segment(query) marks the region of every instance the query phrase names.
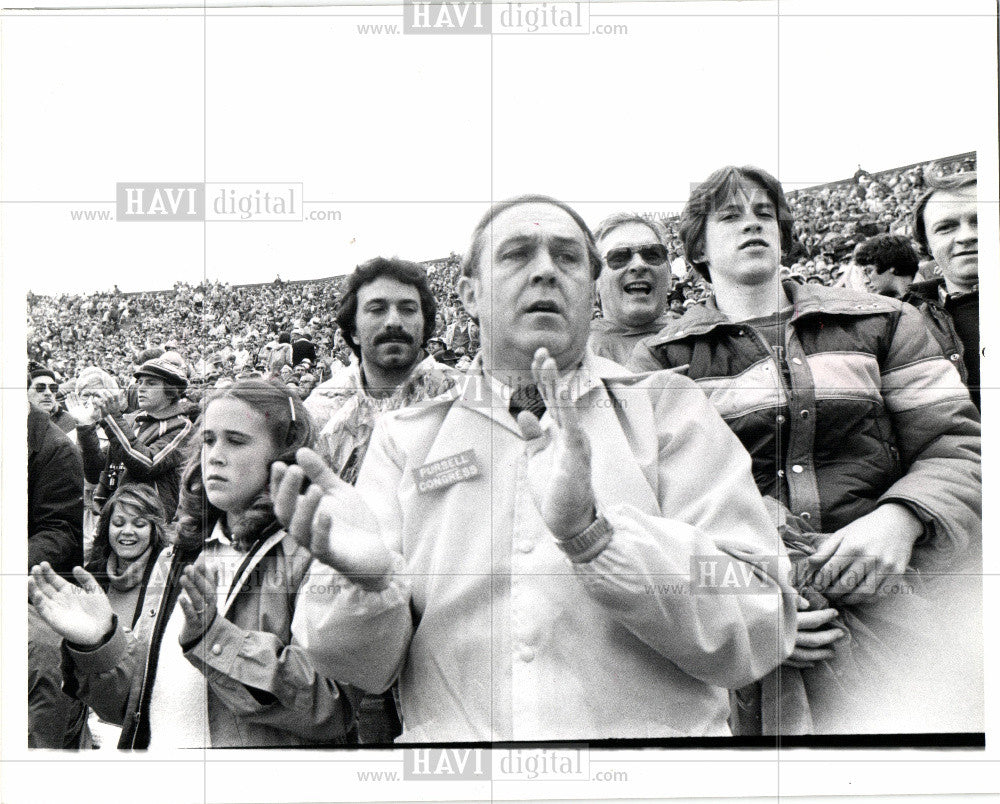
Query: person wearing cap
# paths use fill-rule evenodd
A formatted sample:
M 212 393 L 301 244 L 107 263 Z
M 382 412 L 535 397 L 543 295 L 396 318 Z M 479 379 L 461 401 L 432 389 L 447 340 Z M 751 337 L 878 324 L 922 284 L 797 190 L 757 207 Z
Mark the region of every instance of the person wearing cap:
M 122 483 L 130 481 L 149 483 L 156 487 L 163 503 L 167 521 L 171 521 L 177 508 L 182 460 L 182 449 L 193 427 L 180 402 L 188 383 L 187 374 L 183 359 L 177 352 L 167 352 L 162 356 L 143 363 L 137 371 L 139 412 L 123 415 L 120 401 L 114 391 L 102 390 L 92 399 L 101 416 L 100 423 L 109 440 L 106 462 L 94 498 L 96 503 L 103 503 Z
M 133 372 L 146 362 L 161 357 L 164 353 L 164 349 L 157 347 L 152 347 L 143 350 L 136 355 L 133 367 Z M 127 405 L 125 409 L 126 413 L 133 413 L 139 410 L 138 399 L 138 382 L 134 378 L 126 390 L 127 396 Z

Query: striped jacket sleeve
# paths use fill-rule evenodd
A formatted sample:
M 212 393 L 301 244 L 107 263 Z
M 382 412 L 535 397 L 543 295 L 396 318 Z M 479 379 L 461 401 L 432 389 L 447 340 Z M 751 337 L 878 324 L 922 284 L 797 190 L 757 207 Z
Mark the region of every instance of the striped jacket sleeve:
M 133 433 L 131 425 L 119 414 L 106 416 L 102 421 L 109 438 L 114 440 L 121 449 L 121 457 L 131 478 L 140 482 L 149 481 L 180 466 L 184 459 L 183 447 L 192 429 L 192 424 L 186 417 L 178 416 L 163 420 L 156 435 L 149 441 L 145 443 Z
M 925 535 L 918 543 L 914 557 L 920 563 L 920 547 L 938 554 L 939 558 L 961 552 L 973 541 L 981 540 L 981 515 L 982 507 L 979 415 L 956 369 L 944 356 L 917 309 L 904 303 L 881 367 L 882 396 L 893 425 L 906 473 L 883 494 L 879 502 L 902 502 L 917 514 L 925 525 Z

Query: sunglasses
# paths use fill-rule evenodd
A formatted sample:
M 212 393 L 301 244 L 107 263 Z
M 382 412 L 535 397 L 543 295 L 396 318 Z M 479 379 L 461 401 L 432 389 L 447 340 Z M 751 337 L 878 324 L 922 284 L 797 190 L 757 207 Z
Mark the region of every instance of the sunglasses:
M 651 244 L 640 246 L 626 246 L 610 249 L 605 256 L 606 263 L 611 270 L 619 270 L 625 267 L 631 262 L 633 255 L 638 254 L 645 264 L 654 266 L 661 265 L 667 261 L 668 253 L 666 247 L 660 244 Z
M 53 383 L 49 384 L 43 383 L 38 384 L 34 384 L 31 388 L 35 391 L 41 393 L 47 390 L 53 393 L 57 393 L 59 388 L 58 384 Z

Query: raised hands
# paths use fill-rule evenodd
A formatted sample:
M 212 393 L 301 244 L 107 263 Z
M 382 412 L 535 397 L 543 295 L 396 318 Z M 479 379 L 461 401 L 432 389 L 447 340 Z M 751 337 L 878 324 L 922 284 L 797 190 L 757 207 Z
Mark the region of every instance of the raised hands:
M 65 404 L 66 410 L 75 420 L 78 427 L 87 426 L 95 424 L 99 421 L 102 415 L 100 411 L 93 403 L 90 399 L 81 399 L 76 393 L 72 393 L 66 396 Z
M 388 585 L 391 573 L 391 554 L 384 544 L 376 518 L 357 490 L 334 474 L 315 451 L 304 448 L 296 453 L 296 464 L 291 466 L 278 462 L 272 465 L 270 487 L 276 515 L 292 537 L 318 560 L 367 589 L 380 590 Z M 307 477 L 312 483 L 305 494 L 301 494 L 302 483 Z
M 72 571 L 80 586 L 76 586 L 57 575 L 47 561 L 32 568 L 28 584 L 29 598 L 38 613 L 46 623 L 64 639 L 79 646 L 92 647 L 99 645 L 111 631 L 113 620 L 113 613 L 107 597 L 94 578 L 81 567 L 75 567 Z
M 185 622 L 178 640 L 183 645 L 195 642 L 208 630 L 216 615 L 216 597 L 218 585 L 218 571 L 215 567 L 211 570 L 207 567 L 205 554 L 203 552 L 194 563 L 184 569 L 180 581 L 182 588 L 178 601 L 185 618 Z
M 538 388 L 555 425 L 548 439 L 544 438 L 538 419 L 528 411 L 519 412 L 517 421 L 524 437 L 532 442 L 532 452 L 528 467 L 528 478 L 534 501 L 548 529 L 559 539 L 568 539 L 580 533 L 594 522 L 596 515 L 595 499 L 591 481 L 591 449 L 589 441 L 581 426 L 575 401 L 570 399 L 556 362 L 544 347 L 536 351 L 531 367 L 533 380 Z M 552 441 L 552 449 L 545 449 Z
M 99 413 L 101 418 L 111 415 L 116 415 L 122 412 L 123 408 L 123 401 L 120 393 L 109 389 L 97 389 L 91 398 L 93 406 Z

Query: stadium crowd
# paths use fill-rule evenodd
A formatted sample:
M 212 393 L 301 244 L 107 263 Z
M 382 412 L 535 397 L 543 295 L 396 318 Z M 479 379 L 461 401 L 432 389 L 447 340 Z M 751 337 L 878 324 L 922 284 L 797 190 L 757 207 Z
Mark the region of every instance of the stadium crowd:
M 786 193 L 775 178 L 755 168 L 722 168 L 694 190 L 681 216 L 655 221 L 623 212 L 590 229 L 572 208 L 549 197 L 526 196 L 496 204 L 483 217 L 466 252 L 423 264 L 377 257 L 334 279 L 238 286 L 208 281 L 160 292 L 29 295 L 29 745 L 78 748 L 92 743 L 86 711 L 120 727 L 119 748 L 384 744 L 391 742 L 981 730 L 982 668 L 977 649 L 978 593 L 959 579 L 980 556 L 978 265 L 974 155 L 967 154 Z M 655 580 L 689 572 L 694 559 L 750 572 L 766 595 L 674 595 Z M 958 701 L 944 713 L 927 704 L 947 693 Z M 495 574 L 516 579 L 506 591 L 489 591 Z M 496 547 L 510 531 L 510 555 Z
M 289 283 L 277 279 L 269 285 L 240 286 L 208 281 L 196 286 L 178 282 L 170 291 L 123 293 L 116 289 L 88 294 L 28 295 L 28 358 L 55 370 L 62 380 L 71 380 L 82 366 L 99 365 L 127 384 L 138 356 L 149 347 L 180 350 L 190 364 L 195 387 L 254 371 L 266 372 L 269 353 L 280 334 L 311 336 L 321 360 L 318 366 L 293 365 L 289 376 L 313 375 L 318 383 L 328 378 L 339 362 L 349 361 L 349 349 L 337 340 L 334 316 L 342 291 L 343 277 Z M 975 169 L 975 155 L 964 155 L 871 174 L 859 169 L 853 179 L 787 193 L 795 223 L 793 244 L 781 261 L 794 279 L 863 289 L 862 279 L 850 269 L 854 246 L 879 232 L 912 236 L 912 209 L 930 174 L 944 175 Z M 467 344 L 468 319 L 455 292 L 460 258 L 456 253 L 425 264 L 440 314 L 434 333 L 454 355 L 445 356 L 453 363 L 476 352 Z M 676 315 L 710 294 L 705 281 L 690 269 L 674 282 L 669 309 Z M 684 257 L 675 216 L 659 221 L 665 228 L 671 265 Z

